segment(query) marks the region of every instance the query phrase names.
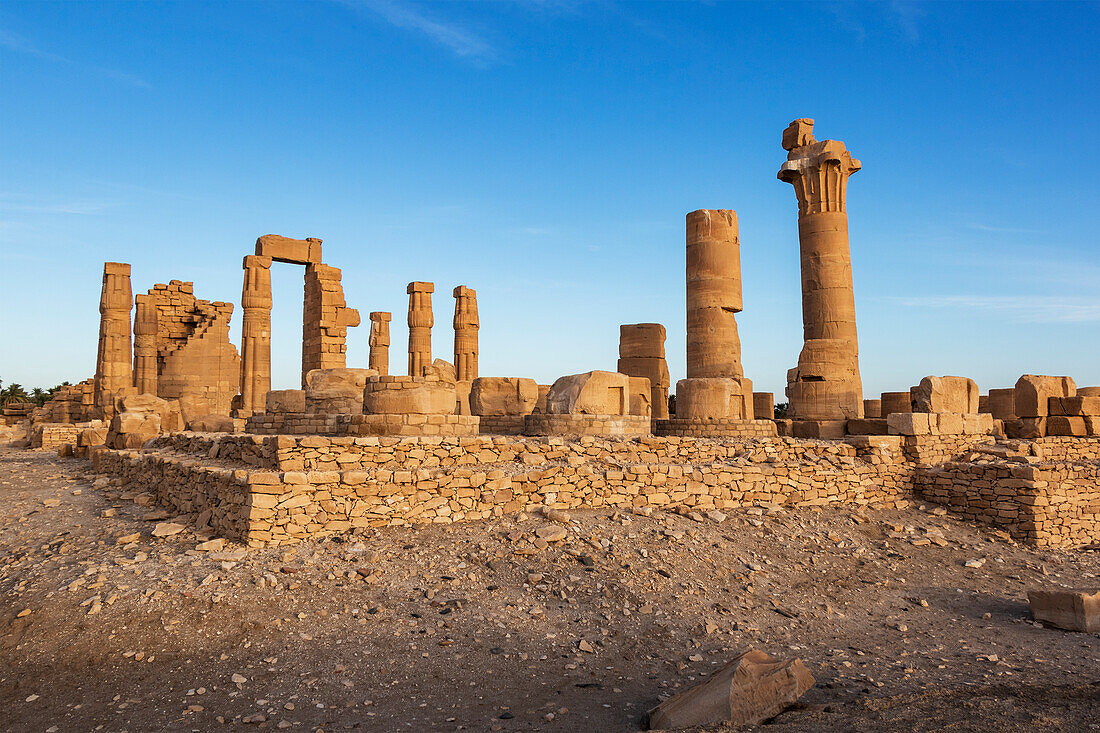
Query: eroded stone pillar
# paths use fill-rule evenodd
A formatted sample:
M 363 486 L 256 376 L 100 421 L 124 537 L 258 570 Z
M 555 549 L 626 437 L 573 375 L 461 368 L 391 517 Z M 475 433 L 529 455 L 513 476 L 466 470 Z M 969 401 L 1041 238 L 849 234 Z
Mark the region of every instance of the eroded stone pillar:
M 392 318 L 391 312 L 371 312 L 369 316 L 371 327 L 369 339 L 369 368 L 377 371 L 379 376 L 389 375 L 390 322 Z
M 139 394 L 157 395 L 158 385 L 157 345 L 158 333 L 158 310 L 153 296 L 149 294 L 140 294 L 135 297 L 136 304 L 133 328 L 134 336 L 134 384 Z
M 360 325 L 360 315 L 357 309 L 347 307 L 341 282 L 342 273 L 340 269 L 319 263 L 306 264 L 303 313 L 302 387 L 306 387 L 306 375 L 314 369 L 333 369 L 346 367 L 346 346 L 347 328 Z
M 688 214 L 686 219 L 687 241 L 687 378 L 729 378 L 740 379 L 743 375 L 740 356 L 741 348 L 734 314 L 743 310 L 737 213 L 731 210 L 698 210 Z
M 617 365 L 617 372 L 633 377 L 648 378 L 650 385 L 650 395 L 651 417 L 655 419 L 667 419 L 669 415 L 668 408 L 668 395 L 670 384 L 670 375 L 667 365 L 664 346 L 666 337 L 666 331 L 663 325 L 654 323 L 620 325 L 619 357 Z
M 266 256 L 250 255 L 243 259 L 244 277 L 242 296 L 242 337 L 240 382 L 241 396 L 241 409 L 246 411 L 261 412 L 265 409 L 266 395 L 271 385 L 271 320 L 272 298 L 270 268 L 272 259 Z
M 431 295 L 434 291 L 434 284 L 429 282 L 411 282 L 406 289 L 409 297 L 408 322 L 409 329 L 408 356 L 408 375 L 413 376 L 422 376 L 424 367 L 432 364 L 431 347 L 431 329 L 435 323 L 432 308 Z
M 812 119 L 799 119 L 791 123 L 783 133 L 782 146 L 790 152 L 777 177 L 793 185 L 799 209 L 799 230 L 804 330 L 804 345 L 796 368 L 788 372 L 787 394 L 790 404 L 789 416 L 797 420 L 843 420 L 863 417 L 864 411 L 859 370 L 853 287 L 846 207 L 846 187 L 849 176 L 862 168 L 860 162 L 852 157 L 841 141 L 814 141 Z
M 118 389 L 129 388 L 133 386 L 131 331 L 131 313 L 133 302 L 130 278 L 131 265 L 123 263 L 106 262 L 104 266 L 100 305 L 101 314 L 94 391 L 95 404 L 104 417 L 111 417 L 115 411 L 115 397 Z
M 465 286 L 457 286 L 453 291 L 455 302 L 455 310 L 453 322 L 454 332 L 454 363 L 458 382 L 471 381 L 478 378 L 478 341 L 479 321 L 476 291 Z

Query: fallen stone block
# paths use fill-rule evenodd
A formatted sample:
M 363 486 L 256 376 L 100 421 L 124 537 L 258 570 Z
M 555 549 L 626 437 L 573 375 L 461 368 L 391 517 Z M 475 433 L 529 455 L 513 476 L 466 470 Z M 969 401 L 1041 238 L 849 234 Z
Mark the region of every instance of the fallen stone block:
M 1027 591 L 1033 617 L 1042 623 L 1062 629 L 1089 633 L 1100 632 L 1100 589 L 1091 590 L 1035 590 Z
M 470 393 L 470 406 L 473 414 L 481 416 L 512 415 L 529 415 L 535 407 L 539 394 L 539 387 L 533 379 L 500 377 L 480 377 L 472 381 Z
M 779 661 L 758 650 L 750 650 L 711 675 L 710 679 L 667 700 L 648 712 L 648 729 L 672 729 L 696 726 L 709 726 L 727 723 L 733 726 L 753 725 L 773 717 L 798 700 L 815 683 L 812 675 L 799 659 Z
M 1022 418 L 1046 417 L 1048 413 L 1048 405 L 1050 397 L 1071 397 L 1076 395 L 1076 385 L 1073 379 L 1067 376 L 1057 376 L 1029 375 L 1025 374 L 1016 382 L 1014 397 L 1015 416 Z
M 977 384 L 972 379 L 955 376 L 940 377 L 928 376 L 922 379 L 919 385 L 910 389 L 910 398 L 913 411 L 931 413 L 979 413 L 979 392 Z
M 1100 416 L 1100 397 L 1090 396 L 1083 396 L 1079 394 L 1071 397 L 1049 397 L 1048 402 L 1048 415 L 1053 416 Z
M 901 412 L 888 414 L 887 421 L 890 434 L 909 435 L 927 435 L 931 433 L 928 413 Z

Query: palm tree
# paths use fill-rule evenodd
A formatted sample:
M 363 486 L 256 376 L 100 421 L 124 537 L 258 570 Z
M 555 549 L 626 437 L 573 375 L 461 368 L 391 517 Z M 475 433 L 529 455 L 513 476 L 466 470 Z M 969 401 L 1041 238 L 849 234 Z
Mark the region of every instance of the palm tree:
M 0 404 L 5 406 L 11 403 L 21 402 L 25 402 L 29 401 L 29 397 L 21 385 L 17 383 L 12 383 L 6 388 L 0 391 Z

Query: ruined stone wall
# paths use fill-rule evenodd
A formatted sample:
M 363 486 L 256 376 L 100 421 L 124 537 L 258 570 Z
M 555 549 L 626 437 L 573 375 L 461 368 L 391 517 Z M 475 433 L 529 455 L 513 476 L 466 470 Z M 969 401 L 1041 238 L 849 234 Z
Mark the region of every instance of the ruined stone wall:
M 906 460 L 919 465 L 935 465 L 956 459 L 979 445 L 994 444 L 995 438 L 991 435 L 922 435 L 910 436 L 903 436 L 902 446 Z
M 56 390 L 49 401 L 32 411 L 32 420 L 36 423 L 72 423 L 83 422 L 95 419 L 98 414 L 94 399 L 94 379 L 87 379 L 75 385 L 65 385 Z
M 782 438 L 748 439 L 541 437 L 485 436 L 451 437 L 379 437 L 177 433 L 156 438 L 146 451 L 96 451 L 96 468 L 122 477 L 180 512 L 222 509 L 224 527 L 212 522 L 218 532 L 255 544 L 280 544 L 350 528 L 473 520 L 539 508 L 651 508 L 701 512 L 767 503 L 798 506 L 888 504 L 919 495 L 967 517 L 1000 525 L 1022 540 L 1044 545 L 1071 546 L 1100 540 L 1100 464 L 1095 459 L 1055 463 L 1026 455 L 1032 444 L 1015 447 L 1026 454 L 998 458 L 979 442 L 968 447 L 959 437 L 936 449 L 929 436 L 863 436 L 844 442 Z M 949 460 L 934 468 L 909 456 L 966 455 L 967 461 Z M 1079 450 L 1083 456 L 1099 447 L 1093 443 Z
M 899 450 L 865 448 L 878 462 L 860 458 L 858 448 L 846 444 L 779 439 L 741 443 L 688 439 L 513 438 L 504 436 L 409 438 L 226 435 L 215 438 L 184 433 L 156 439 L 157 452 L 96 451 L 96 469 L 121 476 L 129 487 L 148 491 L 176 510 L 201 511 L 207 501 L 220 508 L 210 523 L 221 533 L 256 544 L 279 544 L 351 528 L 481 519 L 534 508 L 643 507 L 705 511 L 768 502 L 803 506 L 891 501 L 910 491 Z M 233 490 L 245 498 L 241 511 L 247 510 L 247 532 L 240 516 L 223 510 L 237 498 Z M 233 472 L 217 463 L 241 461 L 265 470 Z M 201 464 L 193 459 L 196 452 L 206 457 Z
M 1049 436 L 1033 440 L 1033 444 L 1039 449 L 1035 452 L 1045 460 L 1055 462 L 1068 461 L 1072 462 L 1089 461 L 1100 461 L 1100 438 Z
M 75 445 L 79 434 L 83 427 L 73 424 L 36 423 L 32 425 L 30 432 L 30 449 L 55 449 L 66 444 Z
M 194 297 L 192 283 L 173 280 L 166 284 L 157 284 L 148 293 L 156 310 L 156 326 L 157 396 L 166 399 L 183 399 L 187 420 L 207 414 L 228 415 L 232 399 L 239 392 L 240 360 L 237 351 L 229 339 L 229 325 L 234 305 L 230 303 L 205 301 Z
M 1004 528 L 1015 538 L 1041 546 L 1077 546 L 1100 541 L 1100 462 L 1032 464 L 995 459 L 987 461 L 963 462 L 951 461 L 931 468 L 918 470 L 915 479 L 917 489 L 924 498 L 946 506 L 953 512 L 975 520 Z
M 214 465 L 198 465 L 194 458 L 135 451 L 116 451 L 98 447 L 90 453 L 96 471 L 119 477 L 128 490 L 148 494 L 158 503 L 180 513 L 208 513 L 208 522 L 220 535 L 234 540 L 249 541 L 250 528 L 249 515 L 251 500 L 246 471 Z

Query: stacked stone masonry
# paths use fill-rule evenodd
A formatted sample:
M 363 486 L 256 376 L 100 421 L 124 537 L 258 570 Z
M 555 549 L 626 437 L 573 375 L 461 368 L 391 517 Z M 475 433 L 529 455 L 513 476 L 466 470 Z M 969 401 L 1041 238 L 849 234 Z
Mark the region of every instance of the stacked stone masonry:
M 1100 440 L 1046 439 L 995 445 L 989 436 L 862 436 L 840 442 L 777 438 L 752 439 L 638 438 L 523 438 L 506 436 L 356 437 L 229 435 L 180 433 L 154 439 L 145 450 L 92 449 L 96 470 L 120 477 L 129 491 L 149 493 L 159 502 L 181 512 L 210 512 L 212 526 L 222 535 L 256 545 L 281 544 L 356 528 L 481 519 L 540 508 L 648 507 L 672 510 L 727 509 L 767 502 L 791 506 L 886 504 L 921 496 L 969 517 L 1000 526 L 1024 541 L 1061 546 L 1100 541 Z

